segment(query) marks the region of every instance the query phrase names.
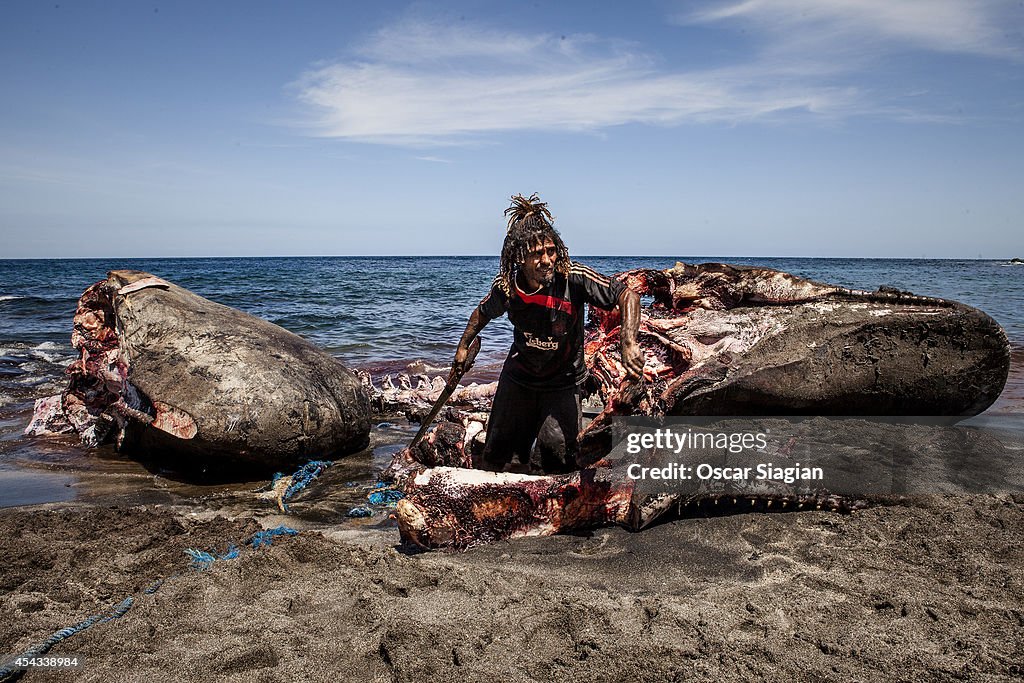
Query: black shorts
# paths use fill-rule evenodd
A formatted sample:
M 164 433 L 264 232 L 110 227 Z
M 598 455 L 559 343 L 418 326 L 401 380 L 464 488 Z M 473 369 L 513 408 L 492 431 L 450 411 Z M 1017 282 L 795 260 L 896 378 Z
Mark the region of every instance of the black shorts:
M 563 473 L 577 469 L 576 459 L 582 414 L 580 389 L 575 386 L 560 390 L 544 391 L 523 387 L 502 375 L 495 394 L 487 427 L 487 435 L 482 458 L 482 468 L 499 472 L 516 457 L 523 464 L 529 463 L 531 470 L 547 473 Z

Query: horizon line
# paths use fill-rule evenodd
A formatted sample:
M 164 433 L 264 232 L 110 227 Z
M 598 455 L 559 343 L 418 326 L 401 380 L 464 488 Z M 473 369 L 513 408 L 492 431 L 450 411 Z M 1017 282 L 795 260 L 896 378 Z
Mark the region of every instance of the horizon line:
M 74 261 L 97 260 L 175 260 L 230 259 L 344 259 L 415 258 L 437 259 L 446 258 L 500 258 L 500 254 L 426 254 L 422 255 L 402 254 L 367 254 L 365 255 L 221 255 L 199 256 L 194 255 L 156 256 L 53 256 L 6 257 L 0 258 L 0 262 L 11 261 Z M 605 258 L 641 258 L 656 259 L 673 258 L 678 260 L 687 259 L 741 259 L 762 258 L 766 259 L 871 260 L 969 261 L 1012 261 L 1018 257 L 972 257 L 888 256 L 849 256 L 743 255 L 701 255 L 671 256 L 652 254 L 586 254 L 572 257 L 572 259 Z

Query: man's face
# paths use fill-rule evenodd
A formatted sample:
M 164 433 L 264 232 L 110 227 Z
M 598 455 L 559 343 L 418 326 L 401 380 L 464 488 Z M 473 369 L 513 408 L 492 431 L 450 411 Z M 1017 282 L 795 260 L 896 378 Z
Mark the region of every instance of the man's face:
M 521 266 L 521 271 L 528 286 L 534 289 L 544 286 L 550 285 L 554 277 L 557 255 L 556 246 L 550 238 L 545 238 L 543 242 L 537 242 L 531 248 Z

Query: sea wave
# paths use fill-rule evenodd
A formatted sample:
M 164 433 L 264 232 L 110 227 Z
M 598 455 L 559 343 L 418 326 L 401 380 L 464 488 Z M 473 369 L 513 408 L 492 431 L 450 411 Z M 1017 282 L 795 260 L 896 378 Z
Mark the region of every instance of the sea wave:
M 69 356 L 67 347 L 51 342 L 45 342 L 34 347 L 29 350 L 30 355 L 35 358 L 44 360 L 49 363 L 65 365 L 75 358 L 73 356 Z
M 22 307 L 26 304 L 49 305 L 55 303 L 64 303 L 62 300 L 32 295 L 0 295 L 0 302 L 18 302 L 15 307 Z

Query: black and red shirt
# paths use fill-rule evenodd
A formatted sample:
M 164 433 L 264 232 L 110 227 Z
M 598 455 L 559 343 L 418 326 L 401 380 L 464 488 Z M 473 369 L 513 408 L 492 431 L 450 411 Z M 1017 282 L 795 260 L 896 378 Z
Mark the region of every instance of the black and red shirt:
M 525 387 L 548 390 L 561 389 L 584 383 L 587 376 L 583 350 L 584 307 L 587 303 L 609 310 L 615 307 L 626 286 L 576 262 L 571 262 L 568 276 L 556 271 L 552 284 L 531 295 L 514 285 L 511 298 L 502 291 L 499 278 L 495 278 L 490 291 L 478 306 L 480 314 L 490 320 L 507 312 L 514 329 L 514 339 L 504 366 L 503 375 Z

